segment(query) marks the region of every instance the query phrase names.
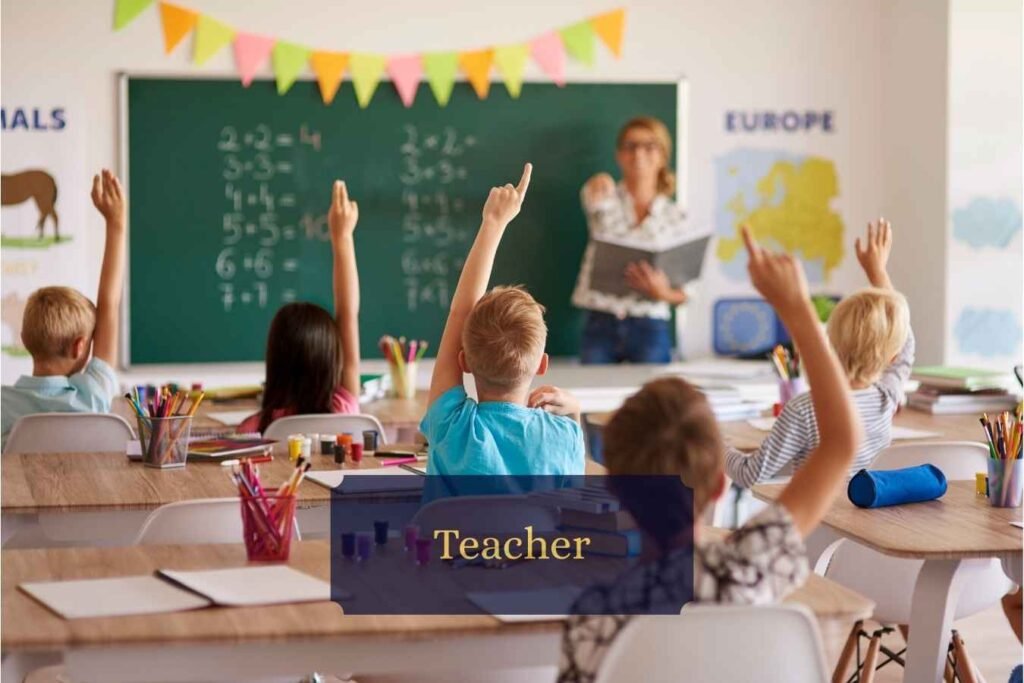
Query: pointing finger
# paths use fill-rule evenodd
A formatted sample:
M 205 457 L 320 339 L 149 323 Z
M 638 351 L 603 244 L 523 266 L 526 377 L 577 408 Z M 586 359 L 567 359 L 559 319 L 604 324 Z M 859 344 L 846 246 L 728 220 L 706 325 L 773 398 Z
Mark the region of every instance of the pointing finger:
M 347 188 L 345 181 L 339 181 L 339 198 L 343 204 L 347 203 L 349 199 L 348 195 Z
M 523 173 L 516 189 L 521 197 L 525 195 L 529 186 L 532 174 L 532 163 L 526 163 L 524 167 Z
M 749 226 L 745 224 L 741 228 L 741 235 L 750 259 L 754 261 L 758 261 L 762 258 L 763 254 L 761 249 L 754 239 Z

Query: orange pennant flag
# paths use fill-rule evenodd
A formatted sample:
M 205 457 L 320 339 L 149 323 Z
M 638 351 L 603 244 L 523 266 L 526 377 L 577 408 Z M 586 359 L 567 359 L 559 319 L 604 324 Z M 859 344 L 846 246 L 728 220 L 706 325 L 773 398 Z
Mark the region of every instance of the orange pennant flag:
M 462 69 L 477 95 L 481 99 L 487 98 L 490 82 L 490 72 L 494 57 L 494 49 L 490 49 L 460 53 L 458 60 Z
M 625 15 L 625 9 L 619 9 L 590 18 L 590 24 L 594 31 L 615 57 L 621 57 L 622 43 L 624 31 Z
M 311 66 L 317 78 L 324 104 L 330 104 L 334 98 L 343 78 L 343 74 L 349 63 L 349 55 L 344 53 L 321 51 L 314 51 L 310 59 Z
M 166 54 L 170 54 L 185 36 L 194 29 L 199 14 L 189 9 L 162 2 L 159 5 L 162 24 Z

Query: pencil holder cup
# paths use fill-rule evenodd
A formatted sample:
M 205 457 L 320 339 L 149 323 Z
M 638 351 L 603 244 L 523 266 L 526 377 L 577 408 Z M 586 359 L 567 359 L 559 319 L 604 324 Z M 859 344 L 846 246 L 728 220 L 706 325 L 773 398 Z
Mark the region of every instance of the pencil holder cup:
M 248 561 L 253 562 L 287 562 L 290 552 L 290 544 L 295 523 L 296 496 L 292 495 L 260 494 L 255 496 L 244 494 L 241 498 L 241 509 L 244 539 Z
M 779 405 L 785 405 L 791 399 L 798 395 L 807 391 L 807 385 L 802 377 L 787 379 L 779 379 Z
M 988 498 L 991 505 L 995 507 L 1021 507 L 1024 496 L 1024 460 L 1017 458 L 1011 460 L 995 459 L 989 458 L 988 463 Z
M 418 365 L 416 361 L 404 363 L 400 366 L 390 363 L 391 390 L 390 394 L 392 398 L 412 399 L 416 394 L 417 372 Z
M 168 417 L 139 417 L 138 422 L 141 448 L 144 466 L 156 468 L 177 468 L 186 466 L 188 446 L 192 421 L 191 415 Z

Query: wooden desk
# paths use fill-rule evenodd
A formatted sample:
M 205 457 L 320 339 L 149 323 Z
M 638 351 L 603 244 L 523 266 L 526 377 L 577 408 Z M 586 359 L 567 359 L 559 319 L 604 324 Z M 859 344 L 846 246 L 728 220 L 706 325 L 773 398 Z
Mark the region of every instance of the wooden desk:
M 557 662 L 562 625 L 559 621 L 506 624 L 489 615 L 443 616 L 344 616 L 337 605 L 327 602 L 255 608 L 211 608 L 170 614 L 96 619 L 63 620 L 16 588 L 21 582 L 150 574 L 157 568 L 191 569 L 243 566 L 246 558 L 242 545 L 195 545 L 2 551 L 2 647 L 6 657 L 32 651 L 62 651 L 74 680 L 133 681 L 210 680 L 227 674 L 235 681 L 314 670 L 371 673 L 482 671 L 507 667 L 554 666 Z M 872 603 L 824 578 L 814 575 L 786 601 L 807 605 L 820 619 L 852 622 L 870 615 Z M 295 543 L 289 565 L 329 581 L 329 545 L 321 540 Z M 431 565 L 427 570 L 451 571 L 446 567 Z M 401 640 L 401 656 L 396 656 L 395 643 Z
M 888 555 L 925 561 L 915 585 L 911 606 L 910 639 L 905 680 L 909 682 L 934 682 L 941 679 L 946 649 L 960 586 L 953 580 L 962 560 L 972 558 L 1000 558 L 1019 557 L 1022 550 L 1022 531 L 1009 523 L 1021 519 L 1021 509 L 991 507 L 985 498 L 976 495 L 974 481 L 952 481 L 942 499 L 923 503 L 867 510 L 855 507 L 844 494 L 838 498 L 822 522 L 841 535 Z M 756 497 L 769 502 L 777 499 L 785 485 L 757 485 L 752 490 Z

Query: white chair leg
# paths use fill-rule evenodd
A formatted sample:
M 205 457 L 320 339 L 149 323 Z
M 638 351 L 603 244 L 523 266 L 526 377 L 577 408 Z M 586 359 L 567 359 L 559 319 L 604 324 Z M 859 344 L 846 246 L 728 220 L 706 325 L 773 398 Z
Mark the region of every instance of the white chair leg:
M 907 644 L 907 664 L 904 683 L 936 683 L 943 675 L 948 644 L 956 605 L 960 590 L 958 572 L 961 563 L 959 559 L 949 560 L 925 560 L 918 576 L 912 598 L 909 640 Z

